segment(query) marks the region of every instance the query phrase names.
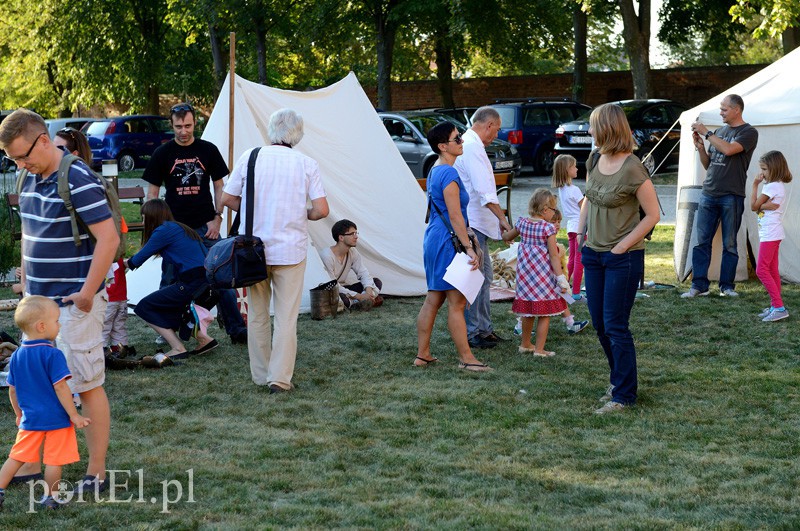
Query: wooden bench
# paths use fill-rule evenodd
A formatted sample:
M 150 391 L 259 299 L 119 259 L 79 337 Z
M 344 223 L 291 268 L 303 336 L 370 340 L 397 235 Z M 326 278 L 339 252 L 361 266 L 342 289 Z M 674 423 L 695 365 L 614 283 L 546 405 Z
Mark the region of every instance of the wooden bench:
M 506 173 L 494 173 L 496 189 L 499 201 L 501 194 L 504 194 L 505 202 L 505 206 L 502 210 L 508 220 L 509 224 L 513 225 L 511 213 L 511 193 L 514 174 L 513 172 Z M 426 179 L 415 179 L 424 192 L 426 189 Z
M 19 196 L 15 193 L 6 193 L 4 197 L 7 205 L 9 230 L 15 240 L 21 240 L 21 220 L 19 212 Z M 120 201 L 127 200 L 141 205 L 144 201 L 145 195 L 144 187 L 138 186 L 126 187 L 119 188 L 118 193 Z M 139 232 L 143 231 L 144 227 L 143 221 L 127 222 L 128 232 Z
M 127 200 L 142 205 L 145 197 L 145 192 L 143 186 L 135 186 L 131 187 L 120 187 L 118 190 L 118 194 L 120 201 Z M 126 220 L 126 224 L 128 228 L 128 232 L 140 232 L 144 230 L 143 220 L 134 222 Z

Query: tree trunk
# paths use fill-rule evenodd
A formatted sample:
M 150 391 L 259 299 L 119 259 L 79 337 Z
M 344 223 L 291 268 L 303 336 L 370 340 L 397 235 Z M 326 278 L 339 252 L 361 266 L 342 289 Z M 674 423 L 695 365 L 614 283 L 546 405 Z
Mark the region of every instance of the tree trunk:
M 585 98 L 585 86 L 588 68 L 587 49 L 586 45 L 587 37 L 587 16 L 580 3 L 574 2 L 573 7 L 574 51 L 574 61 L 573 84 L 572 96 L 575 101 L 584 102 Z
M 800 27 L 788 27 L 782 34 L 782 42 L 784 55 L 789 53 L 795 49 L 800 45 Z
M 147 108 L 146 112 L 150 114 L 159 115 L 160 113 L 159 88 L 158 84 L 154 81 L 152 84 L 148 85 L 147 90 Z
M 213 64 L 213 68 L 215 83 L 218 91 L 221 91 L 225 78 L 225 63 L 221 48 L 221 44 L 219 35 L 216 24 L 209 22 L 208 26 Z
M 451 108 L 455 107 L 453 95 L 452 62 L 452 49 L 445 36 L 437 35 L 434 46 L 436 57 L 437 72 L 436 73 L 441 96 L 442 106 L 446 108 Z
M 391 78 L 393 55 L 397 28 L 395 24 L 388 20 L 388 14 L 395 5 L 397 1 L 391 0 L 385 12 L 380 2 L 375 2 L 373 12 L 376 34 L 377 68 L 377 84 L 378 108 L 387 111 L 392 109 Z
M 650 0 L 639 0 L 639 12 L 637 16 L 632 0 L 618 0 L 623 21 L 623 35 L 627 54 L 629 58 L 630 66 L 633 81 L 634 99 L 648 99 L 652 91 L 651 87 L 649 53 L 650 29 L 650 18 L 651 4 Z
M 268 85 L 266 63 L 266 31 L 260 26 L 256 30 L 257 48 L 258 82 L 263 85 Z

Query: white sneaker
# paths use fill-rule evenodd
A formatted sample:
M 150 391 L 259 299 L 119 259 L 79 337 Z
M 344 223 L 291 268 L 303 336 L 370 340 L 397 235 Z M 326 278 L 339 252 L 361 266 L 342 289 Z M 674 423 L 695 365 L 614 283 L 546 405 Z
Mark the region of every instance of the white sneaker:
M 590 323 L 587 319 L 582 321 L 575 321 L 573 325 L 567 325 L 566 327 L 569 335 L 573 335 L 581 331 Z
M 764 322 L 772 322 L 781 320 L 789 317 L 789 314 L 787 310 L 780 310 L 774 309 L 761 320 Z
M 608 401 L 608 402 L 598 409 L 593 412 L 597 415 L 601 415 L 609 413 L 620 412 L 624 410 L 628 407 L 624 404 L 612 401 Z
M 726 289 L 720 291 L 720 296 L 723 297 L 737 297 L 740 295 L 732 289 Z
M 758 315 L 759 318 L 763 318 L 765 317 L 771 313 L 773 309 L 773 307 L 770 307 L 766 308 L 760 313 Z
M 609 384 L 605 393 L 599 400 L 599 402 L 605 403 L 611 400 L 614 387 L 616 387 L 612 384 Z
M 703 292 L 701 292 L 697 289 L 692 287 L 689 291 L 682 294 L 680 298 L 691 298 L 708 296 L 709 295 L 709 291 L 707 290 Z

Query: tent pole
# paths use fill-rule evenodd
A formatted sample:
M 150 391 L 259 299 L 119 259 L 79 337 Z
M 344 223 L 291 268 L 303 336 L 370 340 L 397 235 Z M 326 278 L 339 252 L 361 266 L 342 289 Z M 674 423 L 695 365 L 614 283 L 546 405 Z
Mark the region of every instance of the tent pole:
M 235 32 L 230 32 L 230 48 L 229 69 L 230 73 L 229 86 L 229 129 L 228 162 L 229 173 L 232 171 L 234 163 L 234 107 L 235 85 Z M 230 208 L 228 209 L 226 223 L 226 234 L 229 234 L 232 221 Z

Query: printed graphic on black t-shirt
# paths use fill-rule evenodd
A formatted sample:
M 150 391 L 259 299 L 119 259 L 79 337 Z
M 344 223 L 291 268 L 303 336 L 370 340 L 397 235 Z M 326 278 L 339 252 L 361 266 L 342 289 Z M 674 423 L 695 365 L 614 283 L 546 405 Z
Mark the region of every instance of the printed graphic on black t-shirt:
M 157 186 L 164 186 L 166 192 L 164 198 L 171 209 L 176 220 L 197 229 L 215 218 L 215 209 L 211 186 L 211 182 L 220 180 L 228 174 L 228 169 L 215 144 L 197 138 L 189 146 L 181 146 L 173 140 L 159 147 L 154 153 L 142 177 L 146 181 Z
M 205 174 L 205 169 L 202 163 L 198 157 L 182 159 L 176 159 L 170 171 L 170 175 L 181 184 L 175 188 L 177 195 L 200 195 L 200 186 L 203 181 L 203 177 Z

